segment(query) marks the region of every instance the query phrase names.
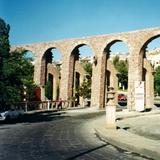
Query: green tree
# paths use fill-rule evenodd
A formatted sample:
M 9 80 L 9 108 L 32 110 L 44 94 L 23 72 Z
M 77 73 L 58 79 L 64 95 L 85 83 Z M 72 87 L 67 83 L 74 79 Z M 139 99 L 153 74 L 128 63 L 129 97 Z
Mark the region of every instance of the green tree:
M 118 79 L 119 83 L 123 84 L 121 85 L 125 87 L 126 90 L 128 86 L 128 65 L 127 61 L 121 60 L 120 61 L 119 56 L 115 56 L 113 60 L 113 63 L 118 72 Z
M 82 97 L 84 98 L 82 99 L 89 98 L 87 99 L 91 98 L 91 81 L 88 79 L 84 79 L 84 80 L 79 89 L 79 95 Z
M 4 70 L 5 70 L 4 74 L 5 80 L 5 84 L 4 86 L 5 92 L 3 92 L 3 96 L 6 97 L 5 100 L 6 102 L 13 103 L 19 101 L 21 101 L 23 97 L 24 86 L 26 87 L 26 91 L 27 93 L 26 97 L 28 101 L 32 100 L 34 97 L 34 91 L 36 87 L 36 86 L 33 81 L 34 66 L 32 65 L 31 60 L 32 59 L 28 58 L 25 57 L 26 51 L 21 49 L 18 49 L 13 52 L 11 52 L 10 56 L 6 60 L 4 63 Z M 12 94 L 13 93 L 15 94 Z
M 88 62 L 89 63 L 86 63 L 83 65 L 84 69 L 88 75 L 89 76 L 91 77 L 92 75 L 92 64 Z
M 119 62 L 119 56 L 117 54 L 113 59 L 113 63 L 116 68 L 117 68 L 117 66 Z
M 6 24 L 4 20 L 0 18 L 0 106 L 4 106 L 7 96 L 6 98 L 4 95 L 5 90 L 6 92 L 5 87 L 5 79 L 4 74 L 5 70 L 4 68 L 4 64 L 6 61 L 6 60 L 9 56 L 10 45 L 9 44 L 9 32 L 10 28 L 8 24 Z M 14 91 L 13 94 L 14 96 Z
M 36 86 L 33 82 L 33 75 L 34 67 L 31 62 L 31 59 L 25 56 L 26 52 L 25 50 L 19 49 L 15 50 L 14 52 L 10 52 L 9 37 L 9 31 L 10 27 L 3 21 L 5 20 L 0 19 L 0 105 L 1 107 L 5 107 L 14 103 L 22 100 L 23 98 L 24 86 L 25 86 L 27 93 L 26 97 L 29 101 L 30 100 L 32 99 L 34 94 L 34 90 Z
M 3 63 L 3 59 L 9 57 L 9 52 L 10 48 L 9 41 L 9 36 L 10 26 L 7 24 L 6 24 L 4 20 L 0 18 L 0 57 L 1 67 Z M 1 70 L 4 68 L 0 68 Z
M 155 93 L 158 93 L 160 96 L 160 66 L 159 66 L 155 69 L 154 82 Z
M 47 81 L 46 85 L 45 86 L 45 96 L 50 100 L 52 100 L 52 86 L 53 88 L 52 83 L 51 81 Z
M 85 99 L 86 98 L 91 98 L 91 84 L 92 70 L 92 64 L 88 62 L 89 63 L 86 63 L 83 65 L 84 69 L 85 70 L 87 74 L 86 73 L 86 77 L 83 82 L 79 88 L 79 95 Z

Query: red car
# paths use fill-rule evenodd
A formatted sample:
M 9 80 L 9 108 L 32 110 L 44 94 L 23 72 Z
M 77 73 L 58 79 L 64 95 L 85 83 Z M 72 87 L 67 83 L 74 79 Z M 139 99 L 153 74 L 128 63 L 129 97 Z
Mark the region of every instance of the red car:
M 127 96 L 124 94 L 118 94 L 118 101 L 127 101 Z

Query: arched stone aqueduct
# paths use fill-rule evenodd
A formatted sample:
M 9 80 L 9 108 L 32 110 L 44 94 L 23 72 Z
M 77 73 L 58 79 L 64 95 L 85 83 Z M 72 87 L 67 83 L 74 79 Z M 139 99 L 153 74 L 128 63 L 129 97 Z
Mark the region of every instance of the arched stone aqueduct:
M 80 46 L 85 45 L 89 46 L 92 50 L 97 63 L 93 64 L 92 80 L 91 95 L 91 106 L 96 107 L 103 108 L 105 105 L 105 96 L 106 90 L 105 86 L 106 82 L 106 68 L 111 70 L 112 66 L 109 61 L 107 63 L 107 58 L 109 55 L 111 45 L 118 41 L 122 41 L 127 45 L 129 54 L 128 59 L 129 68 L 128 75 L 128 110 L 135 110 L 135 99 L 134 94 L 135 90 L 134 85 L 135 81 L 140 81 L 145 80 L 145 105 L 149 108 L 153 106 L 154 91 L 153 86 L 153 72 L 152 67 L 146 59 L 145 56 L 145 50 L 149 42 L 156 38 L 160 36 L 160 28 L 151 28 L 149 29 L 139 30 L 128 32 L 112 34 L 81 38 L 73 39 L 62 40 L 50 42 L 22 45 L 12 46 L 12 50 L 18 47 L 21 47 L 32 52 L 35 56 L 35 65 L 34 80 L 37 85 L 43 86 L 44 84 L 42 74 L 44 73 L 41 69 L 43 65 L 42 60 L 44 54 L 48 49 L 55 48 L 59 49 L 62 57 L 61 79 L 60 88 L 60 97 L 65 100 L 72 95 L 73 77 L 73 66 L 75 65 L 71 55 L 74 49 Z M 145 76 L 142 74 L 145 69 Z M 115 70 L 112 76 L 115 76 Z M 114 84 L 109 84 L 114 86 L 115 88 Z

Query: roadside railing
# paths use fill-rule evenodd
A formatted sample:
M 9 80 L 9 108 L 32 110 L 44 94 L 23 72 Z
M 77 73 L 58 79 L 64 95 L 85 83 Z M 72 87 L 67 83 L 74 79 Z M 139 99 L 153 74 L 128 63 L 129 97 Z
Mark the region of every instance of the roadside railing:
M 69 100 L 58 100 L 52 101 L 48 100 L 46 101 L 33 101 L 19 102 L 14 104 L 15 108 L 23 109 L 23 110 L 27 112 L 27 111 L 38 110 L 45 110 L 58 109 L 59 107 L 62 108 L 67 108 L 74 107 L 75 105 L 75 101 Z M 59 105 L 60 103 L 60 107 Z

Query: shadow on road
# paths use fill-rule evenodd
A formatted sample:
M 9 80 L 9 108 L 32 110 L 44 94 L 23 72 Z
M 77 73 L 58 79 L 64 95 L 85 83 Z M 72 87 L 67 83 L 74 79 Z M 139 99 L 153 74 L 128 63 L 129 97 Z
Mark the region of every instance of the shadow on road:
M 3 122 L 0 122 L 0 125 L 7 124 L 25 123 L 35 123 L 44 122 L 57 120 L 67 118 L 65 117 L 69 117 L 68 114 L 67 116 L 65 111 L 39 111 L 41 112 L 27 113 L 26 113 L 19 118 L 15 120 L 11 120 L 6 122 L 7 121 Z
M 160 108 L 160 104 L 158 103 L 154 103 L 155 106 Z
M 94 151 L 102 148 L 108 145 L 109 144 L 106 144 L 99 146 L 88 150 L 78 154 L 72 157 L 65 159 L 68 160 L 73 160 L 77 158 L 87 154 Z

